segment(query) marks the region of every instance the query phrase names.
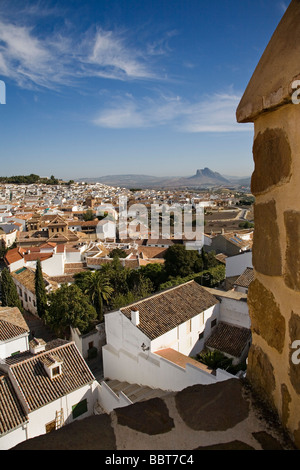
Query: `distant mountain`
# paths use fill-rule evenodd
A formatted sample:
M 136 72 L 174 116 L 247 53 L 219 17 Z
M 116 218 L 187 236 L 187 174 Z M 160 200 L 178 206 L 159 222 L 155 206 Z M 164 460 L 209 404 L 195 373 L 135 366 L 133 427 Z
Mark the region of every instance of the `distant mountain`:
M 195 175 L 191 177 L 188 178 L 188 180 L 193 181 L 193 185 L 195 182 L 201 184 L 203 183 L 206 184 L 210 183 L 214 184 L 217 183 L 224 184 L 228 184 L 231 182 L 230 181 L 217 172 L 214 172 L 208 168 L 205 168 L 201 170 L 198 169 Z
M 82 178 L 77 181 L 84 181 L 88 183 L 97 182 L 111 186 L 117 187 L 134 188 L 142 188 L 140 189 L 151 188 L 155 189 L 158 188 L 164 189 L 173 188 L 195 188 L 204 189 L 214 187 L 237 187 L 241 185 L 246 186 L 250 185 L 250 178 L 243 178 L 241 181 L 237 178 L 226 178 L 219 173 L 213 171 L 208 168 L 198 169 L 195 175 L 188 177 L 160 177 L 145 175 L 134 174 L 120 175 L 110 175 L 93 178 Z

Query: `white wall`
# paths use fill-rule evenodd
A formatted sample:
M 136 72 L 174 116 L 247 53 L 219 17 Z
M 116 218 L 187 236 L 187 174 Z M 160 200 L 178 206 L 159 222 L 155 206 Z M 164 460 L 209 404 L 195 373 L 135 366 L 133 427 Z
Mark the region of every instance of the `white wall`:
M 41 262 L 42 271 L 49 276 L 59 276 L 64 274 L 64 254 L 62 253 L 57 253 L 59 254 L 54 253 L 51 258 L 49 258 Z
M 98 390 L 98 400 L 101 406 L 105 411 L 106 413 L 110 413 L 112 410 L 132 404 L 131 400 L 125 395 L 122 391 L 117 394 L 115 394 L 111 388 L 103 381 L 100 386 Z
M 228 277 L 232 277 L 241 275 L 245 270 L 248 267 L 252 267 L 252 251 L 247 252 L 243 253 L 233 256 L 227 257 L 226 260 L 226 278 Z
M 28 435 L 28 439 L 32 438 L 45 433 L 46 431 L 46 425 L 55 419 L 56 411 L 64 410 L 64 418 L 65 424 L 69 424 L 73 422 L 72 413 L 72 406 L 87 398 L 88 411 L 76 419 L 82 419 L 92 415 L 94 410 L 94 406 L 98 396 L 97 388 L 99 384 L 95 384 L 87 385 L 67 395 L 44 406 L 29 414 Z
M 105 343 L 106 336 L 105 333 L 105 329 L 104 324 L 97 325 L 95 330 L 85 335 L 81 335 L 80 331 L 77 329 L 71 328 L 71 340 L 74 341 L 79 350 L 81 354 L 85 359 L 88 358 L 89 343 L 93 342 L 93 347 L 96 347 L 98 351 L 101 351 L 102 347 Z
M 10 339 L 12 340 L 7 340 L 4 342 L 0 341 L 0 358 L 4 359 L 11 356 L 13 353 L 26 351 L 29 349 L 28 334 L 29 333 L 25 333 L 25 334 L 16 338 Z
M 104 377 L 145 385 L 166 390 L 179 390 L 187 386 L 198 383 L 212 383 L 219 379 L 197 368 L 190 365 L 183 369 L 153 353 L 160 349 L 171 348 L 187 355 L 194 355 L 202 350 L 206 339 L 211 334 L 211 321 L 220 317 L 219 304 L 192 318 L 190 334 L 188 331 L 186 322 L 173 329 L 164 335 L 151 341 L 119 311 L 110 313 L 105 315 L 105 323 L 107 344 L 102 348 Z M 144 353 L 140 345 L 144 343 L 148 349 Z M 199 333 L 204 331 L 204 337 L 199 341 Z
M 151 351 L 154 352 L 160 349 L 171 348 L 185 355 L 195 355 L 203 349 L 205 340 L 211 334 L 211 328 L 210 324 L 212 320 L 219 318 L 219 304 L 216 305 L 197 315 L 191 319 L 191 331 L 189 331 L 189 322 L 182 323 L 182 324 L 163 335 L 151 341 Z M 204 337 L 199 341 L 199 334 L 204 332 Z
M 25 262 L 24 258 L 21 259 L 15 262 L 10 264 L 8 267 L 9 271 L 11 272 L 18 271 L 16 270 L 20 269 L 25 266 Z
M 16 285 L 18 294 L 21 301 L 24 309 L 30 312 L 35 315 L 37 314 L 36 300 L 36 296 L 28 289 L 20 283 L 17 279 L 13 278 L 13 280 Z M 27 299 L 26 301 L 26 297 L 27 295 Z
M 112 379 L 134 383 L 168 391 L 179 391 L 189 386 L 197 384 L 209 384 L 233 378 L 235 376 L 223 374 L 218 368 L 215 376 L 190 364 L 183 368 L 149 351 L 139 354 L 135 356 L 122 349 L 117 350 L 109 345 L 105 345 L 103 351 L 104 377 Z
M 251 327 L 251 323 L 248 306 L 246 301 L 239 300 L 223 297 L 221 301 L 220 308 L 220 321 L 221 321 L 242 327 L 249 328 Z
M 5 434 L 0 437 L 0 450 L 8 450 L 12 448 L 18 444 L 26 440 L 26 426 L 27 428 L 26 422 L 25 424 L 18 427 L 10 432 Z

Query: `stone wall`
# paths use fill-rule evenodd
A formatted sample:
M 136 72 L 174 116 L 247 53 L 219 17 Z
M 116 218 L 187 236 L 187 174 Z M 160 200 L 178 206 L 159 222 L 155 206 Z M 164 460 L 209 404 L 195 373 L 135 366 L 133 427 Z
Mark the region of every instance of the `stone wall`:
M 297 355 L 292 343 L 300 339 L 300 155 L 300 106 L 290 103 L 270 112 L 262 113 L 254 122 L 255 131 L 254 135 L 253 154 L 255 168 L 252 178 L 252 192 L 256 199 L 254 216 L 255 224 L 253 251 L 253 264 L 255 272 L 255 280 L 250 286 L 248 297 L 249 310 L 252 326 L 253 344 L 249 352 L 247 377 L 254 387 L 278 413 L 283 425 L 289 432 L 296 445 L 300 448 L 300 367 L 297 363 Z

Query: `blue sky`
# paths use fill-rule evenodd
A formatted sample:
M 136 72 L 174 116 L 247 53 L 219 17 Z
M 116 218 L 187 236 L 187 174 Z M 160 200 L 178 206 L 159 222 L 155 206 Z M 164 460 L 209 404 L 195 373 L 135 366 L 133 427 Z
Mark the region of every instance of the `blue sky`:
M 69 179 L 117 174 L 144 174 L 160 176 L 190 176 L 199 168 L 207 167 L 226 175 L 247 176 L 253 171 L 252 150 L 253 124 L 236 124 L 235 117 L 236 107 L 260 58 L 288 5 L 288 1 L 264 0 L 108 0 L 29 0 L 0 0 L 0 79 L 6 83 L 6 105 L 0 105 L 0 146 L 1 164 L 0 175 L 6 176 L 32 173 Z

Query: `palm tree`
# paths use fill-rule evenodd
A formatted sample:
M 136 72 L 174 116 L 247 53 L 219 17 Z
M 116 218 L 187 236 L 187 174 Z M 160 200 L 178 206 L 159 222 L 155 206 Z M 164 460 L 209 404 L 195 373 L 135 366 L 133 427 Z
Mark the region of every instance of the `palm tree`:
M 113 291 L 113 289 L 110 284 L 109 278 L 100 270 L 98 270 L 93 272 L 91 271 L 84 272 L 80 277 L 78 284 L 81 289 L 82 289 L 83 293 L 88 295 L 93 305 L 96 310 L 99 320 L 103 322 L 103 312 L 104 302 L 107 303 Z

